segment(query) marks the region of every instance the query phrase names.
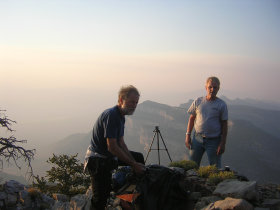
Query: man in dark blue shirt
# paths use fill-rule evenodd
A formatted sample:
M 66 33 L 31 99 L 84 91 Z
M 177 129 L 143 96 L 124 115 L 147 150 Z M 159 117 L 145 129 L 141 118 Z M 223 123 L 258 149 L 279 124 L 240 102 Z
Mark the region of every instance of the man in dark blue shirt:
M 117 167 L 116 159 L 123 164 L 130 165 L 136 174 L 140 174 L 145 171 L 144 158 L 141 153 L 133 152 L 129 151 L 124 141 L 124 137 L 125 115 L 132 115 L 137 107 L 140 95 L 138 91 L 135 87 L 130 85 L 131 86 L 122 87 L 119 92 L 118 101 L 117 105 L 104 111 L 97 120 L 93 128 L 91 142 L 88 148 L 85 159 L 85 164 L 91 176 L 92 188 L 93 192 L 92 205 L 93 209 L 104 209 L 111 190 L 111 171 Z

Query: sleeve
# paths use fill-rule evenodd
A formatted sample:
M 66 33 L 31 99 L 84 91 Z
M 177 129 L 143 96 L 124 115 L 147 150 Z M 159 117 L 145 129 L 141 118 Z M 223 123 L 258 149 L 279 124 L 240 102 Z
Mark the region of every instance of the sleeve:
M 221 110 L 221 120 L 224 121 L 224 120 L 228 120 L 228 113 L 227 104 L 225 103 L 224 102 Z
M 188 114 L 192 115 L 196 115 L 197 101 L 197 99 L 193 101 L 193 102 L 189 108 L 187 112 Z

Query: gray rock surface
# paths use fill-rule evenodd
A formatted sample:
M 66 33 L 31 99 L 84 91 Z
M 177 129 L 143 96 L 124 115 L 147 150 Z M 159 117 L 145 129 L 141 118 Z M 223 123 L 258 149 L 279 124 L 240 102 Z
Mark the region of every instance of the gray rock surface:
M 280 199 L 265 199 L 262 204 L 264 207 L 267 207 L 273 210 L 280 210 Z
M 64 202 L 56 200 L 52 208 L 52 210 L 70 210 L 70 202 Z
M 68 196 L 63 194 L 56 193 L 54 194 L 53 195 L 53 199 L 59 201 L 64 202 L 68 202 L 70 200 Z
M 205 178 L 200 178 L 194 170 L 190 170 L 185 173 L 184 185 L 181 186 L 184 187 L 190 192 L 190 196 L 187 199 L 189 204 L 188 209 L 193 209 L 197 210 L 201 209 L 205 209 L 209 210 L 214 208 L 219 209 L 261 210 L 280 210 L 280 200 L 279 198 L 280 186 L 271 184 L 265 185 L 257 185 L 257 183 L 253 181 L 249 181 L 227 180 L 222 182 L 216 186 L 209 184 Z M 57 193 L 53 194 L 53 198 L 36 190 L 32 193 L 23 185 L 12 180 L 5 183 L 0 189 L 0 209 L 35 210 L 39 209 L 58 210 L 90 210 L 91 204 L 92 191 L 90 186 L 85 194 L 76 195 L 70 198 L 65 195 Z M 108 210 L 121 210 L 122 203 L 112 191 L 108 206 Z
M 78 194 L 71 198 L 70 203 L 71 209 L 76 210 L 84 210 L 87 203 L 86 195 L 84 195 Z
M 256 185 L 257 184 L 256 181 L 249 181 L 247 182 L 235 180 L 226 180 L 218 184 L 213 194 L 216 195 L 220 196 L 224 198 L 226 197 L 241 198 L 248 200 L 258 200 L 259 198 L 259 196 Z
M 9 193 L 7 194 L 17 193 L 24 189 L 24 185 L 14 180 L 12 180 L 5 182 L 5 184 L 3 185 L 5 192 Z

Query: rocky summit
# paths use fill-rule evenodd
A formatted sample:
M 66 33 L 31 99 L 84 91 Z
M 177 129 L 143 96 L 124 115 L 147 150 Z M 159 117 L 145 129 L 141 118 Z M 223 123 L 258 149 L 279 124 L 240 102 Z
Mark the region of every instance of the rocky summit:
M 185 206 L 179 209 L 194 210 L 276 210 L 280 210 L 280 186 L 275 184 L 259 184 L 255 181 L 244 181 L 244 179 L 228 179 L 223 181 L 216 185 L 207 181 L 207 178 L 200 177 L 194 169 L 185 171 L 180 168 L 170 167 L 169 169 L 182 175 L 182 180 L 179 180 L 180 188 L 185 190 L 188 194 L 183 196 L 185 196 Z M 85 194 L 80 194 L 70 197 L 60 194 L 53 194 L 50 196 L 42 193 L 34 188 L 26 186 L 11 179 L 0 186 L 0 209 L 7 210 L 35 210 L 39 209 L 60 210 L 90 210 L 90 201 L 92 194 L 90 187 Z M 112 192 L 107 206 L 107 210 L 135 209 L 141 209 L 137 202 L 137 198 L 130 202 L 120 199 L 116 192 Z M 167 204 L 161 209 L 170 209 Z M 153 189 L 159 187 L 161 186 L 153 186 Z M 169 201 L 170 196 L 164 200 Z M 132 188 L 128 183 L 127 188 Z

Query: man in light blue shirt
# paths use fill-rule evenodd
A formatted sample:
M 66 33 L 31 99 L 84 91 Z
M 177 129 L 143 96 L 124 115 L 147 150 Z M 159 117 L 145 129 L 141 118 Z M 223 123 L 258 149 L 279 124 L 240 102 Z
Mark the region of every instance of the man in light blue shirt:
M 222 100 L 216 96 L 219 90 L 220 86 L 220 80 L 216 77 L 210 77 L 206 80 L 206 84 L 205 86 L 207 94 L 206 97 L 200 97 L 195 100 L 192 104 L 188 110 L 188 114 L 190 114 L 186 135 L 185 143 L 186 147 L 190 150 L 190 159 L 196 162 L 199 167 L 204 152 L 207 152 L 208 160 L 210 165 L 215 165 L 219 168 L 221 168 L 221 156 L 224 152 L 225 148 L 227 133 L 227 128 L 228 112 L 226 103 Z M 192 140 L 191 137 L 191 133 L 194 126 L 195 130 Z

